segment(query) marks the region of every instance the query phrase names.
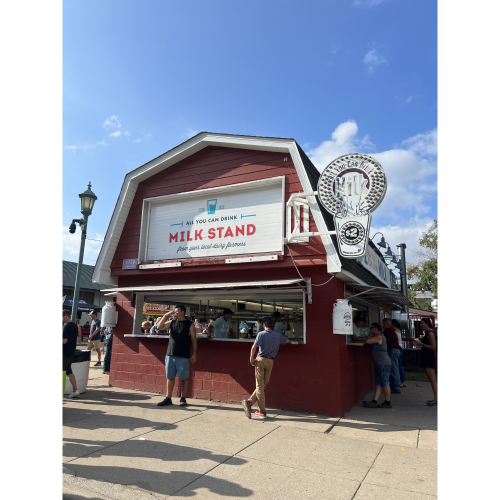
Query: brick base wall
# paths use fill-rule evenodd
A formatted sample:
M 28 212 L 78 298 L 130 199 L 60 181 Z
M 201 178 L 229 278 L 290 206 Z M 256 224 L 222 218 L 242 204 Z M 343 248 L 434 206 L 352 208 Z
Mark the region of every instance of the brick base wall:
M 372 388 L 374 383 L 373 369 L 368 347 L 347 346 L 345 336 L 332 334 L 332 309 L 336 298 L 343 298 L 343 282 L 334 278 L 329 284 L 316 290 L 312 305 L 307 305 L 306 333 L 307 343 L 302 345 L 286 345 L 281 347 L 275 361 L 269 385 L 266 389 L 266 405 L 271 408 L 333 416 L 341 416 Z M 255 374 L 249 360 L 252 343 L 243 343 L 199 340 L 197 362 L 191 365 L 187 397 L 235 403 L 249 397 L 255 388 Z M 123 337 L 132 332 L 134 310 L 126 296 L 119 294 L 116 303 L 119 314 L 119 323 L 115 329 L 109 381 L 112 386 L 155 393 L 166 394 L 165 359 L 169 339 Z M 179 382 L 176 378 L 174 396 L 179 396 Z

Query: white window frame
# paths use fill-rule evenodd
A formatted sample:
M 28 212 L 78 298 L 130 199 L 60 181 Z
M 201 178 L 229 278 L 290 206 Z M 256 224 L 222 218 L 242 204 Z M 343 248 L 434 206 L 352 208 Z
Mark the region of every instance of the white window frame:
M 133 327 L 132 334 L 127 334 L 123 336 L 128 337 L 161 338 L 169 338 L 169 335 L 146 335 L 141 333 L 142 319 L 143 315 L 142 313 L 146 295 L 152 296 L 152 293 L 159 296 L 171 296 L 172 292 L 157 293 L 151 292 L 134 292 L 135 299 L 135 303 Z M 299 342 L 294 339 L 290 339 L 290 343 L 295 344 L 306 344 L 306 333 L 307 329 L 306 324 L 306 307 L 307 303 L 305 290 L 301 290 L 302 296 L 303 320 L 303 341 Z M 254 342 L 254 339 L 235 339 L 213 338 L 207 339 L 211 341 L 242 342 Z M 210 295 L 211 290 L 206 290 L 208 300 L 217 299 L 218 296 Z M 279 288 L 275 290 L 279 296 Z M 239 290 L 243 294 L 246 290 Z M 223 299 L 219 297 L 219 300 L 227 300 L 227 298 Z M 248 311 L 254 315 L 255 311 Z M 262 317 L 266 314 L 262 313 Z

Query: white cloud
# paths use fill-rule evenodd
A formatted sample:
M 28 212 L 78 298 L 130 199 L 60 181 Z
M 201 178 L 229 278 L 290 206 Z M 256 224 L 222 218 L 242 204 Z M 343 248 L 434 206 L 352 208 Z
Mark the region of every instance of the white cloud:
M 200 131 L 197 130 L 190 127 L 188 127 L 188 129 L 185 135 L 188 139 L 198 134 Z
M 80 249 L 81 235 L 81 230 L 78 225 L 75 233 L 71 234 L 68 230 L 69 224 L 62 227 L 63 258 L 67 258 L 71 256 L 78 258 Z M 90 260 L 95 262 L 97 258 L 103 242 L 93 240 L 104 240 L 104 236 L 97 233 L 95 235 L 85 241 L 84 258 L 84 263 L 88 264 Z
M 115 115 L 111 115 L 113 116 L 108 117 L 103 124 L 103 127 L 108 130 L 113 129 L 121 128 L 121 124 L 118 119 Z
M 138 143 L 142 140 L 139 138 L 138 139 L 131 141 L 134 143 Z
M 355 152 L 366 152 L 374 149 L 374 145 L 370 140 L 370 136 L 366 135 L 360 139 L 357 137 L 358 127 L 354 120 L 349 120 L 338 125 L 331 135 L 331 140 L 322 142 L 317 148 L 311 150 L 307 153 L 317 168 L 321 171 L 334 159 L 344 154 Z
M 112 137 L 116 138 L 120 136 L 121 135 L 121 131 L 119 130 L 113 133 L 109 134 L 109 137 Z
M 357 7 L 364 7 L 369 8 L 377 6 L 384 2 L 386 0 L 353 0 L 353 5 Z
M 102 146 L 106 146 L 107 144 L 106 142 L 102 141 L 101 141 L 94 144 L 72 145 L 65 145 L 64 148 L 71 151 L 75 153 L 78 150 L 85 151 L 89 149 L 92 149 L 99 145 Z
M 129 131 L 125 131 L 124 134 L 126 136 L 131 136 L 131 133 Z
M 375 48 L 375 42 L 370 42 L 368 46 L 370 50 L 366 53 L 364 57 L 363 62 L 367 67 L 369 73 L 372 73 L 375 67 L 384 64 L 388 63 L 387 59 Z
M 401 146 L 405 146 L 409 150 L 419 154 L 426 157 L 431 156 L 437 156 L 437 129 L 434 129 L 425 133 L 418 134 L 410 138 L 403 141 Z
M 396 99 L 403 103 L 405 105 L 407 105 L 413 102 L 417 99 L 421 97 L 420 95 L 410 95 L 408 96 L 396 95 L 395 98 Z
M 426 216 L 431 210 L 429 202 L 435 199 L 437 187 L 435 177 L 437 173 L 437 129 L 416 135 L 402 142 L 400 147 L 383 152 L 375 153 L 375 146 L 366 134 L 362 139 L 358 139 L 358 127 L 355 121 L 350 120 L 339 125 L 332 134 L 331 140 L 322 142 L 318 147 L 306 152 L 320 172 L 332 161 L 342 155 L 355 152 L 368 153 L 378 160 L 383 167 L 388 179 L 387 193 L 381 205 L 374 213 L 374 218 L 386 217 L 399 223 L 402 217 Z

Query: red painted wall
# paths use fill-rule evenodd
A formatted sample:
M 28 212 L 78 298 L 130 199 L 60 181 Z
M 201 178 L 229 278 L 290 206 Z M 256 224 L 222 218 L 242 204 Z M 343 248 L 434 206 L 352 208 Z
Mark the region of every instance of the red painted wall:
M 285 154 L 216 147 L 208 147 L 140 184 L 137 191 L 112 264 L 112 274 L 119 277 L 119 286 L 236 281 L 251 281 L 267 279 L 290 279 L 299 277 L 286 251 L 284 259 L 280 261 L 234 265 L 204 265 L 182 268 L 122 271 L 122 259 L 137 257 L 142 206 L 144 198 L 225 185 L 284 175 L 286 179 L 286 201 L 293 192 L 302 192 L 292 160 L 283 161 Z M 344 282 L 335 278 L 323 287 L 313 287 L 313 303 L 306 306 L 306 344 L 282 346 L 275 361 L 271 381 L 266 391 L 267 406 L 292 411 L 341 416 L 373 387 L 373 370 L 368 348 L 347 346 L 345 337 L 332 334 L 332 316 L 333 304 L 337 298 L 344 298 Z M 254 368 L 249 365 L 250 342 L 233 342 L 198 340 L 198 361 L 191 366 L 188 397 L 210 399 L 215 401 L 236 402 L 249 397 L 255 387 Z M 165 366 L 164 361 L 169 339 L 123 337 L 132 333 L 134 311 L 127 296 L 120 293 L 116 300 L 120 319 L 115 331 L 109 383 L 118 387 L 160 393 L 166 392 Z M 312 278 L 312 283 L 321 284 L 331 277 L 326 272 L 325 250 L 319 238 L 311 238 L 309 244 L 294 244 L 291 249 L 303 276 Z M 317 230 L 311 216 L 310 230 Z M 178 395 L 178 381 L 173 395 Z
M 283 153 L 267 152 L 210 146 L 140 183 L 133 202 L 111 265 L 112 275 L 129 277 L 138 276 L 142 278 L 158 275 L 159 270 L 133 270 L 121 271 L 123 259 L 138 258 L 140 229 L 143 199 L 153 197 L 217 187 L 281 176 L 285 176 L 285 200 L 289 200 L 290 194 L 303 191 L 291 157 Z M 315 237 L 307 244 L 293 245 L 292 252 L 297 264 L 304 265 L 326 264 L 325 251 L 319 237 Z M 188 272 L 210 272 L 226 270 L 227 264 L 218 265 L 196 266 L 189 268 L 171 268 L 163 273 L 170 278 L 177 274 L 184 275 Z M 260 264 L 261 268 L 274 269 L 280 267 L 289 268 L 294 266 L 290 259 L 278 262 L 274 261 Z M 310 231 L 317 231 L 312 215 L 310 221 Z M 289 161 L 283 160 L 286 155 Z M 235 264 L 233 270 L 238 269 Z

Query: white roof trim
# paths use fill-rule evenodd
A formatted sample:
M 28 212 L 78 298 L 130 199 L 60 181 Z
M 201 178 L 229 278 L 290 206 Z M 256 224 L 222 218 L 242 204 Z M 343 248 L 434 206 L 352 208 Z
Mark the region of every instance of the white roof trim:
M 315 191 L 310 183 L 294 139 L 267 138 L 244 136 L 236 136 L 203 132 L 127 174 L 120 193 L 93 272 L 92 280 L 97 283 L 114 285 L 118 285 L 118 279 L 110 275 L 111 271 L 110 266 L 139 183 L 210 145 L 217 146 L 289 153 L 293 160 L 301 184 L 305 192 Z M 330 236 L 321 236 L 327 255 L 327 269 L 329 273 L 336 273 L 341 272 L 341 263 Z M 315 196 L 308 196 L 310 210 L 320 232 L 328 231 Z
M 252 287 L 275 286 L 285 286 L 299 283 L 305 280 L 301 279 L 290 279 L 288 280 L 271 280 L 251 282 L 232 282 L 216 283 L 194 284 L 172 284 L 148 286 L 122 287 L 103 291 L 127 292 L 130 291 L 138 293 L 143 292 L 166 291 L 185 291 L 203 289 L 233 288 L 240 287 Z

